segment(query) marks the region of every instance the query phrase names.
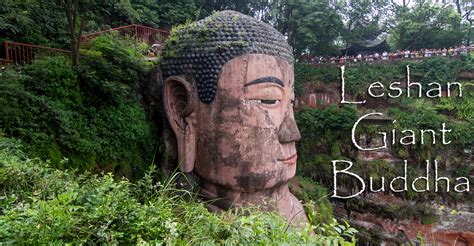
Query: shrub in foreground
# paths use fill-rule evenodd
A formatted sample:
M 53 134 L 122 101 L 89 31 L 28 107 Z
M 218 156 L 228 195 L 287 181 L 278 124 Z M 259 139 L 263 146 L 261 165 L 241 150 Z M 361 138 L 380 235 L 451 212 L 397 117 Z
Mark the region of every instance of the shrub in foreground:
M 4 131 L 5 135 L 19 139 L 25 144 L 24 149 L 29 155 L 51 161 L 51 166 L 58 168 L 76 168 L 89 171 L 96 170 L 109 170 L 128 177 L 140 177 L 153 157 L 156 141 L 159 137 L 148 119 L 141 103 L 140 87 L 150 66 L 143 58 L 140 50 L 128 42 L 108 35 L 94 39 L 91 49 L 85 50 L 81 57 L 82 61 L 78 66 L 72 67 L 68 58 L 60 56 L 48 57 L 36 60 L 32 63 L 0 74 L 0 114 L 0 128 Z M 61 163 L 62 157 L 67 157 L 69 162 Z
M 274 213 L 258 211 L 230 211 L 219 214 L 211 213 L 190 194 L 173 188 L 170 182 L 154 182 L 155 171 L 152 167 L 143 178 L 134 183 L 124 180 L 117 180 L 110 174 L 100 176 L 88 174 L 79 175 L 70 170 L 63 171 L 51 168 L 38 159 L 30 159 L 18 149 L 18 144 L 0 136 L 0 243 L 69 243 L 78 244 L 82 243 L 133 244 L 153 243 L 174 244 L 255 244 L 263 245 L 272 244 L 329 244 L 355 245 L 354 229 L 334 223 L 316 228 L 312 226 L 298 230 L 289 227 L 283 218 Z M 311 236 L 310 230 L 318 231 L 318 235 Z M 248 214 L 241 217 L 242 212 Z

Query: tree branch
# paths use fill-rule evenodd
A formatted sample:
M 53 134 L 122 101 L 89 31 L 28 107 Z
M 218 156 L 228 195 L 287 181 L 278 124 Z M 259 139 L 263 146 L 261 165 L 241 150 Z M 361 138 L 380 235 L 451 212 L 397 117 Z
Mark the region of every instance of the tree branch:
M 74 23 L 71 16 L 72 16 L 71 9 L 71 2 L 68 0 L 62 0 L 61 3 L 65 11 L 68 23 L 68 27 L 71 34 L 74 30 Z
M 83 6 L 81 18 L 81 21 L 78 36 L 77 49 L 79 49 L 81 41 L 82 33 L 84 28 L 88 21 L 88 12 L 93 2 L 93 0 L 88 0 L 88 1 L 85 6 Z
M 73 14 L 72 16 L 73 24 L 74 25 L 73 28 L 74 37 L 76 37 L 75 26 L 75 25 L 77 21 L 77 16 L 79 9 L 78 10 L 79 0 L 73 0 L 74 2 L 74 6 L 72 10 Z

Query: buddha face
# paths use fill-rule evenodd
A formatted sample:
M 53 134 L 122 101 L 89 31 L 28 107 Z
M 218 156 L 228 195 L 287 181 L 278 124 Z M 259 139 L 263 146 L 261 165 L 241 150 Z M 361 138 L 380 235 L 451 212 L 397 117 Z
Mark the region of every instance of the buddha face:
M 268 189 L 285 184 L 295 175 L 297 157 L 295 143 L 301 137 L 293 116 L 294 84 L 293 66 L 284 59 L 264 54 L 247 54 L 235 58 L 229 61 L 222 67 L 219 77 L 216 97 L 212 103 L 206 104 L 198 101 L 196 87 L 183 76 L 171 76 L 165 82 L 164 94 L 165 112 L 177 138 L 180 167 L 183 172 L 193 171 L 206 181 L 232 191 L 250 192 Z

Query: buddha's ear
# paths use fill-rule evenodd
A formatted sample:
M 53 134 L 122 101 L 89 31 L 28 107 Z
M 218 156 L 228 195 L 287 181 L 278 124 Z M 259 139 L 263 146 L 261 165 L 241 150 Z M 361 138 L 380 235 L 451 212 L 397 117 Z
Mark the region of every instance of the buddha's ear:
M 195 110 L 196 100 L 197 100 L 195 87 L 182 76 L 171 76 L 166 79 L 164 83 L 163 94 L 164 110 L 169 123 L 171 126 L 176 136 L 178 148 L 178 155 L 179 167 L 181 171 L 187 173 L 192 171 L 193 169 L 196 156 L 196 122 L 194 108 Z

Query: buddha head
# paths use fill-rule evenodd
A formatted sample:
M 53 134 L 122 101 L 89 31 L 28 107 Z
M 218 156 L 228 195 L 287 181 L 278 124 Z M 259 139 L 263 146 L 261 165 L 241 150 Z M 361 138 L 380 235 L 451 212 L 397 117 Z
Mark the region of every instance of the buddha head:
M 293 62 L 292 52 L 283 35 L 270 26 L 253 18 L 234 11 L 221 11 L 204 19 L 173 30 L 162 52 L 161 67 L 164 81 L 163 90 L 163 104 L 165 115 L 176 137 L 177 151 L 179 167 L 182 172 L 195 174 L 198 178 L 202 196 L 214 199 L 217 206 L 224 209 L 234 206 L 261 205 L 266 199 L 276 201 L 276 209 L 289 218 L 302 209 L 301 205 L 288 190 L 287 182 L 295 175 L 297 158 L 295 143 L 301 137 L 293 116 L 294 85 Z

